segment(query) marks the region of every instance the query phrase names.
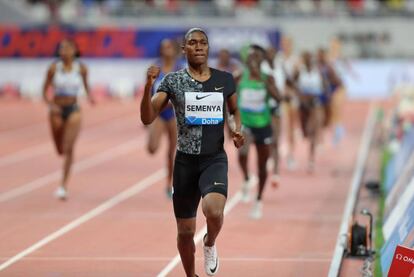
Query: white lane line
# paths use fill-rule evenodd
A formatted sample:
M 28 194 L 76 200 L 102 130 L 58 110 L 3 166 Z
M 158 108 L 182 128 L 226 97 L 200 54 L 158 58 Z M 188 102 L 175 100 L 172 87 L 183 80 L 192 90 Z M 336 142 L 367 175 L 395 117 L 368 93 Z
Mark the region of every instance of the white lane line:
M 181 260 L 179 254 L 177 254 L 162 270 L 157 276 L 158 277 L 165 277 L 169 273 L 178 265 Z M 241 198 L 241 193 L 239 190 L 229 201 L 226 206 L 224 211 L 224 215 L 226 215 L 240 202 Z M 207 227 L 205 224 L 204 227 L 196 234 L 194 238 L 195 244 L 198 244 L 202 239 L 207 231 Z
M 152 174 L 144 179 L 136 183 L 130 187 L 109 199 L 100 205 L 79 217 L 56 231 L 12 257 L 0 265 L 0 272 L 23 258 L 62 236 L 94 218 L 117 205 L 118 204 L 136 195 L 147 188 L 159 181 L 163 179 L 166 175 L 165 169 L 161 169 Z
M 82 261 L 99 261 L 112 262 L 110 261 L 119 262 L 159 262 L 170 261 L 172 257 L 105 257 L 91 257 L 86 256 L 82 257 L 25 257 L 19 260 L 22 262 L 27 261 L 49 262 Z M 324 263 L 332 261 L 330 258 L 302 258 L 298 257 L 282 258 L 258 257 L 220 257 L 220 261 L 235 262 L 267 262 L 274 263 L 297 262 L 306 262 L 311 263 L 320 262 Z M 196 261 L 203 260 L 203 257 L 196 257 Z M 8 258 L 4 257 L 0 257 L 0 260 L 7 260 Z
M 342 262 L 343 255 L 346 247 L 347 236 L 349 224 L 351 220 L 357 198 L 367 159 L 368 159 L 369 150 L 372 140 L 375 127 L 376 117 L 373 104 L 371 104 L 369 110 L 368 116 L 367 116 L 361 141 L 359 146 L 357 160 L 356 162 L 352 179 L 343 213 L 341 224 L 332 258 L 328 275 L 330 277 L 335 277 L 339 276 L 339 273 Z
M 99 154 L 94 155 L 90 157 L 77 162 L 73 166 L 73 173 L 78 173 L 90 168 L 98 165 L 122 155 L 127 153 L 134 149 L 138 149 L 138 147 L 142 145 L 143 140 L 142 136 L 139 137 L 142 139 L 132 139 L 117 146 L 111 148 Z M 0 203 L 10 200 L 40 188 L 51 183 L 51 182 L 58 181 L 61 177 L 61 170 L 57 170 L 53 172 L 17 187 L 6 192 L 0 194 Z
M 0 158 L 0 167 L 10 165 L 19 162 L 27 160 L 46 153 L 54 151 L 53 150 L 52 140 L 51 142 L 41 144 L 31 147 L 26 148 L 10 154 L 5 155 Z M 114 119 L 104 123 L 99 123 L 90 127 L 85 130 L 85 134 L 81 134 L 81 139 L 84 141 L 88 141 L 93 139 L 97 136 L 103 132 L 108 131 L 112 132 L 126 126 L 131 123 L 121 124 L 124 122 L 128 122 L 129 119 L 133 117 L 136 118 L 136 114 L 135 116 L 129 115 L 130 116 L 117 117 Z M 85 136 L 85 139 L 82 138 Z
M 20 150 L 16 152 L 0 157 L 0 167 L 6 166 L 12 164 L 22 161 L 30 159 L 30 158 L 38 156 L 49 151 L 51 152 L 52 150 L 52 142 L 48 142 L 50 143 L 42 143 L 42 144 Z

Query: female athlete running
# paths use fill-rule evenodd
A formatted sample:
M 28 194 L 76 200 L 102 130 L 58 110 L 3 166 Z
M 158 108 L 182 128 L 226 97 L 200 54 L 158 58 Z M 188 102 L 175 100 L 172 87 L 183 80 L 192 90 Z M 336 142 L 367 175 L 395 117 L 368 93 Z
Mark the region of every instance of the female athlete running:
M 172 198 L 172 185 L 173 165 L 177 139 L 177 132 L 174 111 L 172 105 L 169 103 L 165 109 L 160 114 L 149 127 L 148 142 L 147 147 L 149 154 L 155 154 L 159 147 L 161 139 L 163 134 L 166 134 L 168 139 L 167 160 L 167 169 L 168 171 L 166 183 L 166 193 L 168 198 Z M 160 59 L 155 64 L 161 71 L 153 86 L 153 94 L 155 94 L 162 80 L 167 73 L 181 69 L 181 65 L 178 59 L 178 47 L 173 40 L 165 39 L 160 43 Z
M 333 122 L 334 117 L 334 113 L 333 109 L 335 108 L 332 103 L 334 95 L 339 91 L 342 86 L 342 82 L 338 76 L 335 69 L 328 59 L 326 50 L 321 47 L 318 51 L 317 55 L 319 67 L 325 84 L 326 84 L 325 88 L 328 90 L 325 93 L 326 97 L 323 98 L 324 119 L 323 125 L 326 127 L 330 127 Z
M 343 82 L 335 88 L 335 89 L 332 93 L 332 98 L 330 102 L 331 117 L 330 124 L 334 129 L 334 133 L 333 142 L 335 145 L 339 143 L 345 135 L 345 129 L 343 125 L 343 110 L 346 100 L 346 88 Z M 327 54 L 328 56 L 328 60 L 336 70 L 338 78 L 342 78 L 340 72 L 341 72 L 340 68 L 351 73 L 351 75 L 355 77 L 355 73 L 353 71 L 350 63 L 346 60 L 341 57 L 341 42 L 336 38 L 331 40 L 329 49 Z
M 74 41 L 65 38 L 58 46 L 58 50 L 59 60 L 51 64 L 47 73 L 43 89 L 44 100 L 49 105 L 49 117 L 53 140 L 58 154 L 64 157 L 64 161 L 63 176 L 61 184 L 55 194 L 58 198 L 63 200 L 67 198 L 67 185 L 73 160 L 74 146 L 80 130 L 81 122 L 81 114 L 78 102 L 78 96 L 84 89 L 87 94 L 90 103 L 95 104 L 94 100 L 89 93 L 89 88 L 87 80 L 87 67 L 78 60 L 79 52 Z M 53 86 L 53 96 L 48 95 L 48 88 Z
M 279 168 L 279 144 L 281 129 L 282 121 L 281 123 L 282 115 L 282 107 L 287 105 L 288 101 L 281 103 L 271 98 L 269 101 L 272 119 L 273 140 L 272 147 L 273 169 L 273 173 L 271 177 L 271 183 L 273 187 L 277 187 L 280 183 Z M 277 89 L 281 97 L 283 96 L 287 100 L 291 97 L 287 95 L 287 82 L 286 73 L 281 59 L 277 55 L 277 50 L 273 47 L 269 47 L 266 51 L 266 58 L 264 62 L 262 62 L 261 67 L 262 72 L 273 77 Z
M 215 242 L 223 223 L 225 206 L 228 188 L 228 163 L 227 156 L 224 150 L 224 120 L 227 108 L 234 117 L 235 127 L 232 131 L 232 137 L 236 147 L 242 146 L 244 139 L 240 132 L 240 116 L 237 106 L 234 79 L 230 73 L 215 69 L 208 66 L 209 43 L 207 35 L 202 29 L 194 28 L 188 31 L 184 37 L 183 52 L 186 56 L 188 67 L 178 71 L 167 74 L 162 81 L 156 93 L 151 97 L 150 91 L 161 69 L 153 66 L 148 69 L 144 94 L 141 104 L 141 119 L 144 124 L 151 124 L 170 100 L 174 106 L 178 131 L 177 150 L 174 166 L 173 181 L 173 204 L 177 227 L 177 245 L 187 277 L 195 277 L 195 251 L 194 236 L 196 228 L 196 216 L 199 203 L 202 197 L 202 210 L 207 222 L 207 232 L 204 237 L 204 263 L 206 274 L 211 276 L 217 274 L 219 267 L 219 260 Z
M 319 141 L 324 118 L 322 106 L 325 90 L 324 80 L 319 68 L 309 52 L 305 52 L 302 57 L 304 63 L 295 74 L 295 80 L 296 80 L 299 92 L 300 104 L 300 114 L 301 124 L 304 136 L 310 141 L 309 153 L 308 172 L 312 173 L 314 170 L 316 147 Z
M 258 160 L 257 163 L 258 167 L 259 183 L 256 200 L 250 215 L 253 219 L 258 219 L 262 217 L 262 212 L 263 206 L 262 197 L 267 178 L 267 169 L 266 165 L 270 154 L 273 137 L 271 121 L 271 113 L 269 105 L 269 98 L 271 97 L 279 101 L 279 95 L 272 76 L 261 73 L 261 69 L 260 65 L 264 58 L 264 49 L 260 47 L 253 45 L 249 52 L 246 63 L 247 67 L 238 79 L 238 105 L 240 110 L 243 132 L 248 142 L 250 138 L 255 143 L 256 147 Z M 248 191 L 249 177 L 247 165 L 248 165 L 248 156 L 249 144 L 247 143 L 239 150 L 239 163 L 242 170 L 245 181 L 242 189 L 244 201 L 248 201 Z
M 286 123 L 287 128 L 286 132 L 288 144 L 287 165 L 288 169 L 293 170 L 296 166 L 295 156 L 294 158 L 296 143 L 295 136 L 297 128 L 299 121 L 299 101 L 297 98 L 297 94 L 294 77 L 295 72 L 297 72 L 301 62 L 299 58 L 295 55 L 293 46 L 293 42 L 291 38 L 287 36 L 283 36 L 281 42 L 281 51 L 277 54 L 277 58 L 282 65 L 283 70 L 285 74 L 286 80 L 286 93 L 289 97 L 291 101 L 286 101 L 283 106 L 284 114 L 286 119 Z

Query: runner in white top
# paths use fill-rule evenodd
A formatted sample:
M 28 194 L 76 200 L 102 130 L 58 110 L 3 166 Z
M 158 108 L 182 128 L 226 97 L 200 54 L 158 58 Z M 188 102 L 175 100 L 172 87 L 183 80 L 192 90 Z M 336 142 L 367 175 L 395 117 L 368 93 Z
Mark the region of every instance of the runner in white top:
M 81 115 L 77 100 L 80 93 L 85 90 L 89 97 L 90 102 L 95 103 L 89 92 L 87 78 L 87 68 L 76 59 L 79 55 L 75 42 L 66 38 L 59 44 L 58 53 L 60 60 L 54 63 L 49 67 L 43 89 L 43 94 L 45 102 L 49 105 L 50 111 L 49 116 L 52 134 L 55 146 L 58 154 L 64 157 L 64 166 L 62 182 L 56 193 L 57 197 L 62 200 L 66 199 L 67 195 L 67 184 L 71 167 L 73 160 L 74 145 L 80 129 L 81 121 Z M 49 95 L 48 91 L 49 87 L 53 87 L 53 95 Z
M 323 110 L 321 100 L 323 97 L 326 90 L 322 75 L 312 56 L 308 51 L 303 54 L 303 64 L 295 74 L 300 100 L 300 116 L 302 129 L 304 137 L 309 140 L 310 144 L 309 151 L 309 157 L 308 172 L 311 173 L 314 171 L 314 167 L 316 147 L 317 144 L 320 139 L 320 134 L 323 123 Z
M 298 109 L 299 105 L 299 101 L 297 98 L 297 92 L 295 91 L 294 78 L 294 74 L 298 69 L 301 62 L 299 58 L 294 54 L 293 49 L 293 43 L 291 37 L 283 36 L 281 42 L 281 51 L 276 55 L 277 64 L 281 64 L 283 69 L 285 73 L 286 83 L 286 88 L 285 90 L 290 99 L 290 101 L 285 102 L 283 110 L 284 110 L 284 116 L 286 119 L 288 147 L 287 163 L 288 169 L 292 170 L 296 167 L 296 163 L 294 158 L 295 146 L 295 135 L 296 131 L 299 121 L 299 113 Z
M 280 183 L 279 168 L 279 141 L 281 129 L 281 107 L 282 103 L 277 103 L 273 98 L 269 98 L 269 105 L 271 110 L 273 139 L 272 148 L 272 152 L 273 164 L 272 169 L 273 173 L 271 176 L 270 180 L 273 187 L 277 187 Z M 276 48 L 272 46 L 266 50 L 266 59 L 262 62 L 261 67 L 262 72 L 273 77 L 276 86 L 281 96 L 287 97 L 286 86 L 286 74 L 283 65 L 282 60 L 276 56 L 277 52 Z

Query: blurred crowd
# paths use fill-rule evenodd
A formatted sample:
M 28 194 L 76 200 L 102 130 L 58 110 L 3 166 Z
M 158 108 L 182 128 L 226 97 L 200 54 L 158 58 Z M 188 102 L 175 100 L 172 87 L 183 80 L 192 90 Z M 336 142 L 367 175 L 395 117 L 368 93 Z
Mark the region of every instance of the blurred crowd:
M 153 15 L 157 16 L 168 15 L 176 15 L 227 16 L 236 14 L 238 10 L 255 9 L 260 11 L 269 16 L 296 16 L 300 15 L 313 16 L 336 16 L 340 15 L 359 16 L 380 16 L 393 15 L 408 16 L 414 14 L 414 1 L 406 0 L 346 0 L 342 1 L 336 0 L 25 0 L 30 4 L 49 9 L 52 19 L 56 20 L 59 13 L 96 14 L 103 16 L 130 16 L 137 15 L 144 16 Z

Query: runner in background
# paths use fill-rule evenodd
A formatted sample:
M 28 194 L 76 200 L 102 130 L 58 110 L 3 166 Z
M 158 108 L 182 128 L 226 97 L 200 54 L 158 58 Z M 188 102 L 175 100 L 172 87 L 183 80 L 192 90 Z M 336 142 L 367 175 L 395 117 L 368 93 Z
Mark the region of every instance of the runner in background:
M 78 104 L 78 98 L 83 89 L 88 96 L 89 101 L 93 104 L 96 103 L 89 93 L 89 88 L 87 78 L 87 67 L 77 59 L 80 55 L 75 42 L 69 39 L 65 39 L 58 45 L 57 54 L 59 59 L 51 64 L 48 70 L 43 88 L 43 93 L 44 101 L 49 105 L 49 119 L 53 138 L 56 149 L 59 155 L 64 157 L 63 176 L 61 183 L 55 194 L 59 199 L 64 200 L 67 198 L 67 186 L 74 155 L 74 146 L 80 130 L 81 124 L 81 115 L 80 108 Z M 48 93 L 48 88 L 53 87 L 53 93 L 51 97 Z
M 299 100 L 297 97 L 296 87 L 294 83 L 294 73 L 297 72 L 301 62 L 299 58 L 294 54 L 293 43 L 292 39 L 287 36 L 283 36 L 281 42 L 281 51 L 277 55 L 278 60 L 282 65 L 287 80 L 286 87 L 286 93 L 290 100 L 285 103 L 283 111 L 284 116 L 286 119 L 286 124 L 287 128 L 286 132 L 288 144 L 287 162 L 287 166 L 289 170 L 294 170 L 296 167 L 296 162 L 294 156 L 296 144 L 296 140 L 295 137 L 297 128 L 299 124 Z
M 266 165 L 270 154 L 273 137 L 271 121 L 271 113 L 269 105 L 269 98 L 271 97 L 279 101 L 279 96 L 273 76 L 261 73 L 261 64 L 264 59 L 265 53 L 264 49 L 256 45 L 251 45 L 246 62 L 246 67 L 241 76 L 237 78 L 238 105 L 240 110 L 243 134 L 246 138 L 246 143 L 239 151 L 239 163 L 245 180 L 242 187 L 243 199 L 246 203 L 249 199 L 249 187 L 250 179 L 248 167 L 248 155 L 250 143 L 254 142 L 256 146 L 258 173 L 259 179 L 256 200 L 250 215 L 253 219 L 258 219 L 262 217 L 263 204 L 262 198 L 267 179 L 267 169 Z
M 281 130 L 282 103 L 278 102 L 271 97 L 269 100 L 270 111 L 271 109 L 272 125 L 273 138 L 272 149 L 272 157 L 273 165 L 271 166 L 273 174 L 270 179 L 273 187 L 277 187 L 280 183 L 279 168 L 279 148 L 280 144 L 279 142 Z M 266 48 L 265 60 L 261 64 L 261 71 L 266 74 L 272 76 L 275 82 L 276 87 L 280 94 L 282 96 L 286 97 L 286 75 L 281 60 L 277 58 L 277 50 L 273 46 Z
M 324 117 L 322 103 L 326 89 L 325 88 L 323 77 L 317 64 L 310 52 L 304 52 L 302 56 L 303 64 L 295 74 L 295 78 L 298 88 L 298 93 L 300 100 L 300 113 L 301 125 L 304 137 L 309 140 L 309 146 L 308 171 L 309 173 L 313 173 L 315 165 L 316 147 L 320 140 L 321 130 L 323 125 Z
M 168 142 L 166 159 L 167 163 L 167 175 L 165 192 L 168 198 L 172 199 L 172 185 L 173 165 L 176 147 L 177 137 L 176 124 L 174 110 L 170 102 L 165 109 L 160 114 L 149 127 L 147 147 L 149 154 L 155 154 L 159 148 L 161 140 L 165 133 Z M 164 39 L 160 44 L 159 53 L 160 57 L 154 64 L 161 69 L 160 73 L 154 84 L 152 93 L 155 93 L 162 80 L 167 73 L 179 70 L 184 66 L 179 62 L 178 51 L 178 46 L 175 41 L 168 39 Z
M 330 123 L 334 131 L 333 142 L 335 146 L 341 141 L 345 134 L 345 129 L 342 122 L 343 112 L 343 108 L 345 104 L 346 98 L 346 88 L 342 82 L 341 85 L 337 86 L 332 93 L 332 97 L 330 105 L 331 114 L 331 118 Z M 329 61 L 335 69 L 339 79 L 341 75 L 341 69 L 353 72 L 351 66 L 346 60 L 342 59 L 341 54 L 341 43 L 338 38 L 333 38 L 330 43 L 329 51 L 327 53 Z
M 225 49 L 221 49 L 218 53 L 216 68 L 220 70 L 228 72 L 232 74 L 234 74 L 237 70 L 241 69 L 239 64 L 236 60 L 232 58 L 230 53 L 229 50 Z
M 241 70 L 241 66 L 239 62 L 235 59 L 231 57 L 231 53 L 228 49 L 222 48 L 218 53 L 217 59 L 215 67 L 216 68 L 223 71 L 231 73 L 233 76 L 237 76 Z M 232 141 L 231 134 L 232 127 L 227 126 L 234 123 L 234 119 L 232 117 L 228 112 L 226 115 L 226 119 L 225 123 L 226 127 L 225 129 L 227 130 L 226 135 L 227 141 L 231 142 Z
M 333 65 L 329 62 L 326 50 L 322 48 L 320 48 L 317 53 L 317 57 L 319 68 L 321 72 L 324 82 L 326 90 L 325 94 L 322 98 L 322 103 L 324 111 L 324 118 L 323 127 L 331 127 L 333 119 L 334 112 L 333 110 L 334 106 L 332 105 L 334 94 L 338 92 L 339 88 L 342 86 L 342 82 L 339 78 Z

